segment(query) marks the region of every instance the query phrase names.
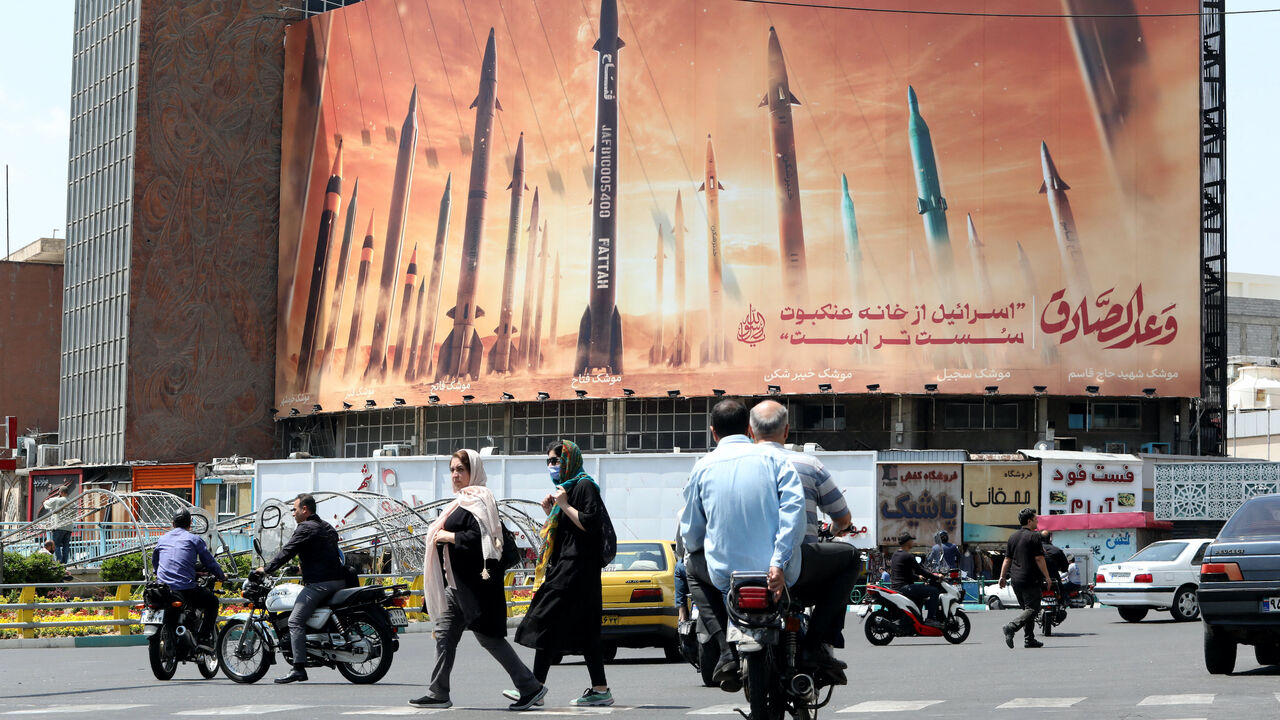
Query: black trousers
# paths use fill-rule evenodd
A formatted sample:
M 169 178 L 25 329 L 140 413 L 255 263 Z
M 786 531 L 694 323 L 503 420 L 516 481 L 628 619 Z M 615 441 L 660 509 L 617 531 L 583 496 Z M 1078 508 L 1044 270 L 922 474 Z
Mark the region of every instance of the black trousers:
M 1039 583 L 1028 584 L 1014 583 L 1013 588 L 1018 602 L 1024 609 L 1011 624 L 1015 631 L 1022 627 L 1025 639 L 1033 639 L 1036 620 L 1041 608 L 1041 600 L 1043 584 Z
M 807 543 L 801 546 L 801 573 L 794 585 L 790 588 L 791 594 L 805 604 L 814 607 L 810 624 L 809 635 L 813 642 L 830 644 L 835 647 L 844 647 L 842 632 L 852 589 L 856 583 L 859 566 L 857 551 L 852 545 L 838 542 L 826 543 Z
M 699 609 L 699 616 L 712 638 L 723 655 L 724 647 L 725 629 L 728 621 L 724 595 L 711 581 L 707 567 L 704 553 L 700 550 L 690 554 L 685 561 L 685 568 L 689 585 L 689 591 L 694 603 Z
M 201 626 L 197 630 L 197 638 L 202 641 L 210 638 L 216 627 L 219 609 L 219 600 L 211 591 L 198 586 L 187 589 L 173 592 L 182 599 L 185 604 L 198 609 L 202 611 L 202 619 Z
M 942 622 L 939 598 L 941 593 L 940 589 L 932 584 L 922 583 L 915 583 L 895 589 L 912 600 L 926 612 L 928 617 L 938 622 Z M 926 619 L 922 616 L 921 620 Z

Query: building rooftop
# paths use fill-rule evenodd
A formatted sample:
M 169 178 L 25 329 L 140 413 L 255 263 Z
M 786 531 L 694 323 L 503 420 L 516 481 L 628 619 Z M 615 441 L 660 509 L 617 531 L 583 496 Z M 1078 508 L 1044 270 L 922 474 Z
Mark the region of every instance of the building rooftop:
M 23 262 L 62 265 L 65 261 L 65 252 L 66 248 L 65 239 L 57 238 L 40 238 L 34 242 L 11 253 L 5 260 L 11 262 Z

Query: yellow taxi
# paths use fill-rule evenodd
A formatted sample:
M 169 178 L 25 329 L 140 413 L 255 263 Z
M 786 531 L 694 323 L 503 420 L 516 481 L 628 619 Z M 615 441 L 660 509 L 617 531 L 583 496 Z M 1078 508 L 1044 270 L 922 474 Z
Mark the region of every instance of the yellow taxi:
M 662 647 L 668 660 L 681 660 L 677 630 L 677 612 L 674 601 L 674 570 L 676 561 L 674 542 L 665 540 L 638 540 L 634 541 L 618 541 L 615 559 L 601 570 L 603 599 L 601 637 L 605 659 L 612 659 L 618 647 L 638 648 Z

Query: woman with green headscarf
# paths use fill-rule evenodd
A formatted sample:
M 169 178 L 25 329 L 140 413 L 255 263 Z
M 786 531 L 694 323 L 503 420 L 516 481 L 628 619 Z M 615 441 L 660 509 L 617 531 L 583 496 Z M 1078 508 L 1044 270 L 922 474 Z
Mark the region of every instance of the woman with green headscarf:
M 603 706 L 614 704 L 605 676 L 600 640 L 602 598 L 601 579 L 603 501 L 597 483 L 583 471 L 582 452 L 575 443 L 566 440 L 551 444 L 546 461 L 556 489 L 542 500 L 542 507 L 549 515 L 541 533 L 543 544 L 536 571 L 539 587 L 515 636 L 517 643 L 536 649 L 533 672 L 538 681 L 544 684 L 552 661 L 562 655 L 583 655 L 593 685 L 570 703 L 575 706 Z

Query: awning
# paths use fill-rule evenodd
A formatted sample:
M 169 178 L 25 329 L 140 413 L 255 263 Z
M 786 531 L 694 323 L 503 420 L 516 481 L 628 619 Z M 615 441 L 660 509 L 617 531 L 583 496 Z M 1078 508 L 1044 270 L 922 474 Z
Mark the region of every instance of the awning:
M 1172 522 L 1155 520 L 1153 512 L 1122 512 L 1120 513 L 1081 513 L 1038 516 L 1038 529 L 1051 531 L 1068 530 L 1109 529 L 1172 529 Z

